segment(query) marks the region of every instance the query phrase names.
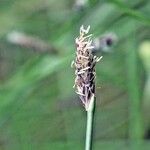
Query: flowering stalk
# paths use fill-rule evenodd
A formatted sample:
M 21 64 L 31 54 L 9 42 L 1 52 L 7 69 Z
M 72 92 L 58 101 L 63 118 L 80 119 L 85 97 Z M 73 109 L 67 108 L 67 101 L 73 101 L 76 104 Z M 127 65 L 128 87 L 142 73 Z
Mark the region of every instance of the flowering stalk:
M 86 150 L 90 150 L 91 148 L 92 126 L 94 105 L 96 99 L 95 98 L 95 76 L 96 78 L 95 67 L 96 63 L 101 59 L 101 57 L 99 58 L 95 56 L 92 54 L 92 50 L 94 47 L 92 46 L 92 42 L 91 38 L 92 34 L 88 35 L 87 35 L 89 31 L 90 27 L 89 25 L 87 29 L 85 29 L 82 25 L 80 29 L 80 34 L 78 38 L 77 37 L 75 43 L 76 41 L 77 48 L 76 53 L 76 57 L 75 61 L 72 62 L 72 66 L 76 67 L 75 68 L 75 75 L 76 75 L 74 87 L 76 88 L 76 92 L 81 100 L 85 109 L 87 112 L 87 122 L 86 141 Z

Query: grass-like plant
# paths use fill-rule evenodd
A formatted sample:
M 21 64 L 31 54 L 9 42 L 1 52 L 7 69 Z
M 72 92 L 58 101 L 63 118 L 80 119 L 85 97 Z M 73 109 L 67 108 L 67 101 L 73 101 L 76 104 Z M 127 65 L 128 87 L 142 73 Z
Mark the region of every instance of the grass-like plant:
M 93 120 L 95 103 L 96 99 L 95 90 L 95 79 L 96 75 L 95 68 L 96 63 L 102 58 L 97 57 L 92 54 L 92 50 L 94 47 L 92 46 L 92 42 L 91 38 L 92 34 L 88 35 L 88 34 L 90 27 L 89 25 L 86 30 L 82 25 L 80 29 L 80 33 L 79 37 L 77 37 L 75 42 L 76 42 L 77 47 L 76 52 L 76 57 L 72 64 L 75 68 L 75 73 L 76 77 L 75 79 L 75 83 L 74 87 L 76 88 L 76 92 L 79 96 L 84 106 L 87 113 L 87 124 L 86 135 L 85 150 L 91 150 L 92 146 L 92 138 Z

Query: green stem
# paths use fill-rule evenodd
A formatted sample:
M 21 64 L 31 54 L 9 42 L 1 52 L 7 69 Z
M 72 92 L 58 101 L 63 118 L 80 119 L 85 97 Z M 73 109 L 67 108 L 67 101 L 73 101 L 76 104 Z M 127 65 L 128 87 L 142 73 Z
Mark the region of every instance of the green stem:
M 134 39 L 134 36 L 133 36 L 129 43 L 128 42 L 127 60 L 127 64 L 128 86 L 129 104 L 130 119 L 129 126 L 129 135 L 132 140 L 141 140 L 143 137 L 143 126 L 142 122 L 143 118 L 142 119 L 141 104 L 141 95 L 140 86 L 139 79 L 140 81 L 138 66 L 139 66 L 138 61 L 137 53 L 136 48 L 137 43 L 133 40 L 132 39 Z
M 93 126 L 94 111 L 95 101 L 96 100 L 93 96 L 93 100 L 90 101 L 92 101 L 91 106 L 92 107 L 88 110 L 87 111 L 87 124 L 86 133 L 86 137 L 85 150 L 92 150 L 92 140 Z

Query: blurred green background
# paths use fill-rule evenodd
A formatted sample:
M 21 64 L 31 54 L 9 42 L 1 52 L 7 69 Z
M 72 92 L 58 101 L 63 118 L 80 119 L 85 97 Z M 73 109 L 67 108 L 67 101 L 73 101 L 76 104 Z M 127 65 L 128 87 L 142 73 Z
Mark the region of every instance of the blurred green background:
M 150 144 L 149 140 L 150 136 L 150 16 L 150 0 L 60 0 L 0 0 L 0 150 L 84 150 L 86 119 L 86 113 L 78 97 L 75 93 L 72 87 L 74 83 L 74 71 L 70 66 L 71 62 L 75 56 L 75 46 L 74 39 L 79 35 L 79 29 L 82 24 L 86 26 L 91 25 L 91 32 L 95 38 L 110 32 L 116 35 L 118 40 L 114 46 L 108 48 L 110 52 L 101 52 L 103 59 L 97 64 L 96 68 L 97 76 L 96 80 L 97 84 L 97 99 L 94 129 L 94 135 L 93 150 L 129 150 L 133 149 L 146 150 L 150 149 Z

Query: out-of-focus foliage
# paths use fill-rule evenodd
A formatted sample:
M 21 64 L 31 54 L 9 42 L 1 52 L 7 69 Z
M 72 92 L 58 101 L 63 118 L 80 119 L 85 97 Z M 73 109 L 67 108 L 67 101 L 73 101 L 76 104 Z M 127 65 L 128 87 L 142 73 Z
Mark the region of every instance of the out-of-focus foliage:
M 94 150 L 100 150 L 98 149 L 108 150 L 112 149 L 119 150 L 131 149 L 148 150 L 150 146 L 148 139 L 150 135 L 150 101 L 149 93 L 150 89 L 150 73 L 149 69 L 150 59 L 150 1 L 146 0 L 105 0 L 87 0 L 85 4 L 80 7 L 74 0 L 62 0 L 58 1 L 54 0 L 32 0 L 28 1 L 22 0 L 0 0 L 0 150 L 79 150 L 84 149 L 86 114 L 79 100 L 72 87 L 74 80 L 74 70 L 69 67 L 75 55 L 75 47 L 74 40 L 78 33 L 81 25 L 91 25 L 91 33 L 93 33 L 93 38 L 111 32 L 117 35 L 118 41 L 114 47 L 110 49 L 110 53 L 102 53 L 103 58 L 97 66 L 97 99 L 94 134 Z M 22 41 L 20 36 L 11 33 L 23 33 L 29 37 L 26 42 Z M 43 47 L 38 48 L 37 43 L 46 43 L 50 49 L 41 51 Z M 51 49 L 55 49 L 55 53 L 51 53 Z

